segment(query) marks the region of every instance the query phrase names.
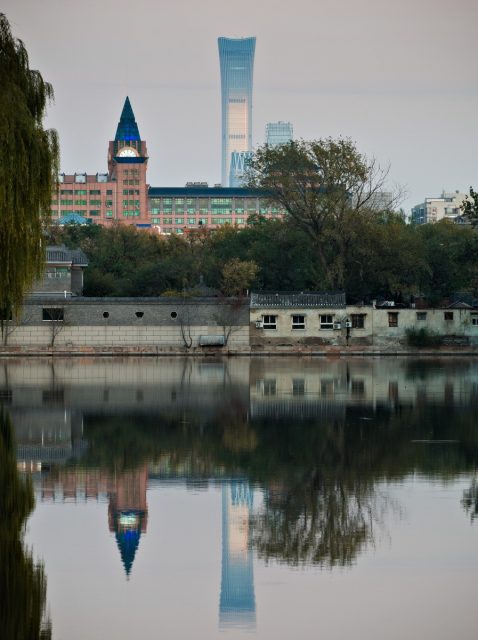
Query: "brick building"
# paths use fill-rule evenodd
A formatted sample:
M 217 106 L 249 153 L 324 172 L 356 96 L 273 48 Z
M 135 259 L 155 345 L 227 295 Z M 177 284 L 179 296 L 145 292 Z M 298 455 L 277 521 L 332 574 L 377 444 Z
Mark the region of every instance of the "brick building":
M 141 138 L 129 98 L 127 97 L 118 123 L 115 137 L 108 145 L 108 169 L 106 173 L 90 173 L 60 174 L 58 186 L 52 197 L 51 208 L 52 219 L 60 224 L 79 221 L 99 224 L 107 226 L 115 222 L 134 225 L 139 228 L 152 228 L 161 233 L 170 234 L 181 234 L 188 230 L 205 226 L 213 228 L 226 224 L 245 225 L 249 216 L 253 214 L 268 217 L 282 217 L 283 212 L 264 197 L 262 192 L 241 188 L 224 188 L 220 186 L 209 187 L 207 183 L 189 183 L 184 187 L 150 187 L 147 182 L 148 156 L 146 142 Z

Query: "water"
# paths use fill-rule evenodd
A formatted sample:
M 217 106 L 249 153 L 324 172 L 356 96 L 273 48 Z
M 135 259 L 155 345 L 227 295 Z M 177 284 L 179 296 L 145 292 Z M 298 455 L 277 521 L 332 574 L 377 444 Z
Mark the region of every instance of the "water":
M 0 397 L 5 405 L 0 442 L 0 495 L 3 514 L 0 529 L 0 638 L 125 639 L 136 636 L 178 638 L 377 638 L 476 638 L 475 597 L 478 580 L 477 526 L 478 500 L 478 364 L 475 360 L 343 359 L 332 360 L 282 357 L 220 360 L 171 359 L 25 360 L 3 362 L 0 372 Z

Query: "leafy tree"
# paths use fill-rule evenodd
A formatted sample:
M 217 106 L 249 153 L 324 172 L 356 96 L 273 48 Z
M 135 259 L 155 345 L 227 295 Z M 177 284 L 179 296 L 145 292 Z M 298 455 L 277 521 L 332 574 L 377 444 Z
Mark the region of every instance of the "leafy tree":
M 258 267 L 256 263 L 250 260 L 242 260 L 234 258 L 225 264 L 222 270 L 222 287 L 225 294 L 229 296 L 239 296 L 243 294 L 245 289 L 249 289 L 256 277 L 258 271 Z
M 53 182 L 56 178 L 58 169 L 58 146 L 56 132 L 43 129 L 42 123 L 48 102 L 54 97 L 51 85 L 44 81 L 40 73 L 30 69 L 28 55 L 23 43 L 12 35 L 9 23 L 5 15 L 0 13 L 0 146 L 2 150 L 0 162 L 0 308 L 7 314 L 19 312 L 25 292 L 40 274 L 43 267 L 44 245 L 42 236 L 45 221 L 49 213 Z
M 469 194 L 461 206 L 464 215 L 471 223 L 473 227 L 478 227 L 478 193 L 474 191 L 474 189 L 470 186 Z
M 360 154 L 351 140 L 329 138 L 313 141 L 295 141 L 276 147 L 264 146 L 257 150 L 249 165 L 248 174 L 250 187 L 262 189 L 284 209 L 297 226 L 308 234 L 320 259 L 325 281 L 317 284 L 332 288 L 343 288 L 345 283 L 345 265 L 353 240 L 351 229 L 357 217 L 370 214 L 377 209 L 378 199 L 377 194 L 382 190 L 387 173 L 378 167 L 375 161 Z

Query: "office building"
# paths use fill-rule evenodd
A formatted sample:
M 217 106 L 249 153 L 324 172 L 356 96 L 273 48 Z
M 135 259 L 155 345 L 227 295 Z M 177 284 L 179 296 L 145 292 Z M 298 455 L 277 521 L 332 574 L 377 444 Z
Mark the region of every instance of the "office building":
M 293 128 L 292 123 L 288 122 L 279 121 L 266 124 L 266 144 L 269 146 L 276 146 L 288 143 L 293 140 Z
M 218 41 L 221 81 L 222 123 L 222 157 L 221 182 L 223 186 L 227 186 L 229 177 L 231 157 L 232 152 L 250 152 L 252 148 L 252 100 L 254 55 L 256 41 L 255 37 L 236 39 L 232 39 L 220 37 Z
M 454 221 L 462 213 L 461 206 L 467 195 L 458 191 L 448 192 L 443 191 L 440 197 L 430 197 L 425 199 L 425 201 L 412 208 L 411 213 L 411 223 L 418 224 L 434 223 L 444 219 Z
M 234 162 L 235 171 L 234 188 L 217 185 L 210 187 L 207 182 L 188 182 L 185 187 L 152 187 L 147 184 L 147 172 L 148 156 L 145 141 L 141 139 L 130 101 L 126 98 L 114 140 L 109 142 L 108 153 L 108 172 L 92 174 L 86 173 L 60 174 L 59 183 L 52 196 L 51 207 L 52 220 L 60 224 L 74 223 L 79 224 L 92 223 L 109 226 L 115 223 L 132 224 L 139 228 L 153 228 L 156 232 L 168 234 L 183 234 L 189 230 L 202 227 L 215 228 L 225 224 L 246 225 L 249 215 L 258 214 L 268 217 L 281 217 L 285 214 L 278 205 L 273 205 L 260 191 L 241 188 L 240 179 L 248 153 L 240 152 Z

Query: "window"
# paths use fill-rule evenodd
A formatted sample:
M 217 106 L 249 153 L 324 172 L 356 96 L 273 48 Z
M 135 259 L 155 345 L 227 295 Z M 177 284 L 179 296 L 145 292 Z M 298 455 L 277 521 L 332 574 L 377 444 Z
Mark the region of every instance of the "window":
M 90 210 L 90 216 L 99 216 L 100 214 L 100 210 Z
M 140 311 L 136 311 L 138 312 L 135 312 L 136 317 L 138 318 L 142 318 L 144 316 L 144 312 Z
M 106 217 L 111 217 L 113 216 L 113 212 L 108 210 L 107 212 L 106 210 Z
M 52 322 L 57 321 L 64 321 L 64 309 L 59 307 L 52 308 L 42 308 L 42 321 L 48 321 Z
M 453 312 L 444 312 L 444 320 L 447 321 L 453 321 L 454 317 L 454 316 Z
M 328 314 L 326 315 L 320 315 L 320 329 L 323 330 L 333 329 L 333 315 Z
M 94 199 L 90 199 L 90 206 L 101 206 L 101 200 Z
M 180 225 L 178 224 L 183 224 L 184 222 L 184 218 L 175 218 L 175 224 Z
M 90 190 L 90 196 L 97 195 L 101 195 L 101 191 L 99 190 Z
M 304 395 L 305 391 L 305 380 L 303 379 L 293 379 L 292 384 L 292 392 L 294 396 L 300 396 Z
M 292 329 L 305 329 L 305 316 L 303 315 L 292 315 Z
M 263 318 L 263 328 L 269 330 L 275 330 L 277 327 L 277 316 L 275 315 L 264 315 Z
M 478 313 L 472 313 L 471 316 L 471 324 L 474 326 L 478 326 Z
M 388 312 L 388 326 L 391 327 L 398 327 L 398 312 Z
M 108 317 L 109 319 L 109 312 L 105 311 L 104 313 L 103 311 L 103 318 L 107 319 Z
M 355 329 L 363 329 L 365 324 L 365 314 L 351 314 L 351 320 L 352 328 Z
M 416 312 L 416 317 L 417 321 L 426 321 L 427 317 L 427 312 Z

